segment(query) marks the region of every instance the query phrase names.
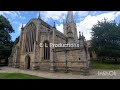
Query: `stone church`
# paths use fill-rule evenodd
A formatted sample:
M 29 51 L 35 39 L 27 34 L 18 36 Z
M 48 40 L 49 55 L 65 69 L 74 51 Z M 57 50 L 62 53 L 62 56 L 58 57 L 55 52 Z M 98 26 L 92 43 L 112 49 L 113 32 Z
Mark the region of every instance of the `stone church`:
M 63 29 L 64 33 L 63 33 L 56 29 L 55 23 L 54 26 L 52 26 L 47 23 L 40 18 L 40 15 L 36 18 L 31 19 L 24 27 L 22 25 L 21 30 L 20 38 L 18 44 L 13 47 L 12 52 L 9 58 L 9 66 L 11 67 L 28 69 L 37 70 L 45 70 L 57 72 L 56 71 L 74 72 L 87 71 L 89 68 L 90 56 L 88 50 L 87 43 L 83 34 L 84 33 L 79 32 L 79 38 L 77 34 L 77 29 L 76 24 L 73 17 L 73 11 L 68 11 L 66 19 L 67 20 L 63 22 Z M 51 47 L 51 43 L 55 45 Z M 69 46 L 70 47 L 64 47 L 65 45 Z M 63 47 L 60 47 L 60 45 L 64 45 Z M 54 47 L 57 46 L 59 43 L 59 47 Z M 77 48 L 75 45 L 72 44 L 77 44 Z M 71 48 L 70 46 L 71 44 L 72 46 Z

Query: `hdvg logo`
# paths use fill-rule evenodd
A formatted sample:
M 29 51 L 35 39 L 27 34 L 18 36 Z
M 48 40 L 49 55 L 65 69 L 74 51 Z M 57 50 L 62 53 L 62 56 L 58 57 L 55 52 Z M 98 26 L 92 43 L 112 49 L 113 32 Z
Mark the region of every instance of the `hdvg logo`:
M 114 71 L 98 71 L 98 76 L 116 76 L 116 72 Z

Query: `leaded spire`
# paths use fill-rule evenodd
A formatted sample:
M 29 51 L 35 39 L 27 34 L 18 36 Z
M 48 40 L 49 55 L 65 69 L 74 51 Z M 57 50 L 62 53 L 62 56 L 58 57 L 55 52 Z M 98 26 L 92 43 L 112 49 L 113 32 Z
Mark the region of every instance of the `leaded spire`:
M 68 11 L 66 23 L 69 23 L 74 22 L 73 15 L 73 11 Z

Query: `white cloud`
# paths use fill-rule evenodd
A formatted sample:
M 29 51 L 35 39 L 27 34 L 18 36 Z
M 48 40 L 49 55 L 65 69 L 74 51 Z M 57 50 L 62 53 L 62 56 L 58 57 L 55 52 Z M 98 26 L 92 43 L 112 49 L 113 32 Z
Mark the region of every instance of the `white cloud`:
M 0 11 L 0 15 L 9 14 L 11 14 L 11 11 Z
M 25 17 L 21 16 L 20 15 L 20 19 L 27 19 Z
M 58 25 L 57 23 L 56 26 L 57 30 L 58 30 L 63 33 L 63 24 Z
M 24 11 L 17 11 L 18 15 L 21 15 L 21 13 L 19 13 Z
M 107 12 L 109 13 L 105 13 L 94 16 L 89 15 L 84 18 L 84 20 L 78 23 L 77 24 L 77 29 L 82 32 L 83 32 L 86 39 L 89 40 L 90 40 L 91 35 L 90 31 L 91 33 L 91 29 L 93 25 L 97 23 L 97 21 L 100 21 L 105 18 L 109 20 L 113 20 L 120 15 L 120 12 Z
M 44 11 L 46 12 L 41 12 L 41 15 L 42 19 L 46 21 L 51 18 L 54 20 L 61 20 L 62 22 L 62 19 L 65 19 L 67 12 L 65 11 Z
M 14 18 L 20 15 L 20 12 L 18 11 L 0 11 L 0 15 L 4 15 L 5 17 L 6 14 L 11 15 L 12 18 Z
M 87 16 L 89 13 L 89 11 L 79 11 L 77 12 L 79 16 L 80 15 L 82 17 Z
M 63 22 L 63 19 L 66 19 L 67 15 L 67 11 L 43 11 L 45 12 L 40 12 L 41 14 L 41 18 L 46 21 L 47 21 L 51 18 L 54 20 L 59 20 L 59 22 Z M 78 14 L 78 15 L 82 15 L 82 17 L 88 15 L 89 13 L 89 11 L 73 11 L 73 15 Z M 38 18 L 38 13 L 37 16 Z

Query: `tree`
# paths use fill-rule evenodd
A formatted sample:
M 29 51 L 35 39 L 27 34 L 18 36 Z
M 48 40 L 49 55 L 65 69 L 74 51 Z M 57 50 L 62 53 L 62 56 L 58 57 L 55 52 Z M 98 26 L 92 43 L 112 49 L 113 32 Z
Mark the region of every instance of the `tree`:
M 5 59 L 3 60 L 7 60 L 11 52 L 11 51 L 13 44 L 12 40 L 11 39 L 10 33 L 14 32 L 14 31 L 9 21 L 2 15 L 0 15 L 0 60 Z
M 99 20 L 98 23 L 92 27 L 92 37 L 91 44 L 92 48 L 96 53 L 98 58 L 102 60 L 107 58 L 111 58 L 114 59 L 117 64 L 117 60 L 120 56 L 120 24 L 118 24 L 114 21 L 107 21 L 107 19 L 104 19 L 104 20 L 100 22 Z
M 15 46 L 19 41 L 20 36 L 19 36 L 15 39 L 14 44 Z

